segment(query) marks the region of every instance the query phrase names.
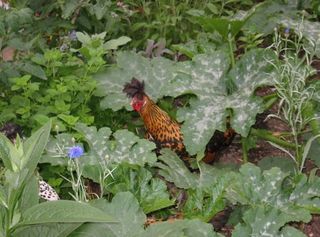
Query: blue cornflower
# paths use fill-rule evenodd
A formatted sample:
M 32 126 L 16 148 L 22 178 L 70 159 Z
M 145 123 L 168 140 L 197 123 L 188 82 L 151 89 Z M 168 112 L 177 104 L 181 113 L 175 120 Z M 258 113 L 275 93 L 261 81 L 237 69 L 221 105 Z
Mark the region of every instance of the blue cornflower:
M 76 32 L 77 31 L 73 30 L 69 32 L 69 39 L 72 41 L 77 41 L 77 37 Z
M 287 38 L 289 36 L 290 32 L 290 28 L 288 27 L 286 27 L 284 31 L 284 34 Z
M 68 157 L 71 159 L 78 158 L 83 155 L 84 151 L 82 147 L 78 146 L 74 146 L 70 148 L 68 152 Z

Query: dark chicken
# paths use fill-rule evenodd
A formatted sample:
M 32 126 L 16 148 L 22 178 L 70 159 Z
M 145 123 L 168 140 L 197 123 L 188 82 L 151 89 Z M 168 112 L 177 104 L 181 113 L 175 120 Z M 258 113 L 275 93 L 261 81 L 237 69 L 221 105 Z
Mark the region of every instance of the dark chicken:
M 139 113 L 144 123 L 148 139 L 154 141 L 158 149 L 165 148 L 169 148 L 176 152 L 180 158 L 187 162 L 188 156 L 183 141 L 183 136 L 181 132 L 180 126 L 181 125 L 174 120 L 164 111 L 155 104 L 144 91 L 144 82 L 133 78 L 130 83 L 126 83 L 123 90 L 127 95 L 128 97 L 132 98 L 131 103 L 132 108 Z M 229 145 L 234 137 L 234 132 L 232 129 L 228 129 L 228 133 L 224 133 L 217 131 L 211 139 L 207 146 L 206 157 L 202 160 L 207 163 L 211 163 L 214 158 L 213 154 L 225 145 Z

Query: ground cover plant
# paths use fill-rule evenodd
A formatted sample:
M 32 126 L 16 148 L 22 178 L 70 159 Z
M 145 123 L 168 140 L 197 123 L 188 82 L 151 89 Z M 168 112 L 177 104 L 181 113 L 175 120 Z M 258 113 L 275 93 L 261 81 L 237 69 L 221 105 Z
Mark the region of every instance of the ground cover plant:
M 226 1 L 222 0 L 180 1 L 118 1 L 86 0 L 82 1 L 0 0 L 0 166 L 0 236 L 110 236 L 114 237 L 169 236 L 320 236 L 320 159 L 319 155 L 320 139 L 320 6 L 317 0 L 301 1 L 266 0 L 262 1 Z M 139 108 L 140 97 L 152 99 L 155 110 L 178 122 L 183 136 L 183 152 L 169 149 L 176 140 L 160 142 L 143 126 L 149 121 L 160 128 L 166 130 L 153 114 L 147 121 Z M 43 180 L 50 184 L 61 199 L 47 202 L 39 197 L 39 183 Z M 145 84 L 137 98 L 135 90 L 129 99 L 123 86 L 131 82 L 133 77 Z M 174 136 L 168 128 L 165 133 Z

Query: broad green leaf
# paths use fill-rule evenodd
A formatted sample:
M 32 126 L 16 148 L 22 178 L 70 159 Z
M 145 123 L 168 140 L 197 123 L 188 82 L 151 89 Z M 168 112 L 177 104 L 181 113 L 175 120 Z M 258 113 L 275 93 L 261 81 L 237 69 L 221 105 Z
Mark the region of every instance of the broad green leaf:
M 22 162 L 21 167 L 25 167 L 28 168 L 31 173 L 33 173 L 37 165 L 46 146 L 48 141 L 51 129 L 51 120 L 49 120 L 46 124 L 39 129 L 29 138 L 23 143 L 24 153 L 25 151 Z
M 292 215 L 288 215 L 285 213 L 280 211 L 275 208 L 261 207 L 256 207 L 246 211 L 243 217 L 245 224 L 238 224 L 235 229 L 232 235 L 233 237 L 252 236 L 264 236 L 285 237 L 298 236 L 296 237 L 305 236 L 302 233 L 295 229 L 295 232 L 291 229 L 286 229 L 279 231 L 286 223 L 293 221 L 300 221 L 302 217 Z M 290 235 L 293 233 L 295 235 Z
M 147 228 L 145 232 L 138 237 L 151 237 L 149 236 L 156 237 L 193 237 L 222 237 L 222 235 L 217 233 L 213 231 L 212 225 L 202 222 L 198 220 L 177 220 L 173 222 L 165 222 L 154 224 Z M 137 237 L 139 236 L 134 236 Z
M 124 45 L 131 41 L 131 38 L 124 36 L 122 36 L 117 39 L 113 39 L 108 41 L 104 44 L 104 48 L 107 50 L 115 50 L 120 46 Z
M 144 168 L 143 167 L 131 168 L 127 165 L 121 164 L 123 165 L 118 166 L 112 174 L 113 177 L 111 177 L 106 181 L 106 185 L 105 189 L 109 192 L 115 194 L 120 192 L 129 191 L 134 194 L 143 210 L 147 214 L 154 211 L 159 210 L 166 207 L 174 205 L 175 200 L 171 199 L 167 189 L 166 183 L 162 180 L 158 178 L 153 178 L 151 172 Z
M 109 70 L 94 76 L 99 83 L 97 87 L 96 95 L 105 97 L 101 103 L 102 108 L 111 108 L 114 110 L 118 110 L 125 106 L 130 110 L 129 101 L 125 94 L 122 92 L 124 84 L 130 81 L 133 76 L 140 80 L 144 80 L 147 93 L 152 99 L 156 100 L 166 95 L 171 95 L 175 94 L 175 88 L 171 87 L 168 85 L 175 76 L 174 67 L 175 63 L 173 61 L 160 57 L 150 60 L 140 55 L 130 52 L 120 52 L 117 57 L 117 65 Z
M 79 6 L 82 3 L 78 3 L 80 2 L 76 0 L 70 0 L 66 2 L 65 5 L 61 5 L 62 13 L 62 18 L 66 19 L 70 17 L 71 17 L 74 12 Z
M 105 212 L 88 204 L 73 201 L 65 200 L 60 200 L 58 201 L 44 202 L 40 204 L 34 206 L 28 209 L 22 214 L 23 218 L 21 224 L 21 226 L 25 225 L 46 223 L 65 222 L 65 223 L 86 222 L 103 222 L 116 223 L 116 220 L 107 213 L 109 212 Z
M 33 237 L 37 236 L 56 237 L 63 237 L 70 236 L 68 235 L 82 224 L 83 223 L 45 223 L 47 224 L 30 225 L 21 227 L 16 230 L 12 235 L 14 237 Z
M 97 200 L 93 205 L 98 208 L 104 212 L 109 213 L 114 217 L 118 224 L 107 224 L 87 223 L 83 225 L 78 229 L 71 235 L 72 237 L 83 236 L 100 236 L 103 232 L 104 236 L 113 237 L 119 237 L 136 236 L 140 236 L 144 229 L 143 227 L 146 220 L 146 217 L 134 196 L 129 192 L 122 192 L 115 195 L 110 204 L 104 199 Z
M 263 85 L 272 84 L 272 75 L 273 77 L 272 67 L 268 61 L 274 59 L 272 52 L 267 50 L 252 50 L 246 54 L 237 62 L 235 67 L 227 75 L 223 75 L 226 71 L 228 63 L 227 56 L 223 54 L 219 56 L 208 58 L 201 56 L 194 58 L 195 67 L 191 67 L 189 62 L 185 64 L 186 69 L 191 68 L 191 72 L 189 72 L 193 77 L 192 83 L 188 88 L 198 96 L 198 99 L 190 101 L 190 107 L 183 108 L 178 111 L 177 120 L 185 122 L 182 126 L 182 131 L 184 135 L 184 142 L 190 154 L 195 154 L 203 149 L 212 136 L 215 130 L 225 131 L 226 118 L 229 114 L 228 109 L 234 111 L 230 121 L 232 127 L 243 136 L 247 136 L 250 128 L 255 122 L 255 118 L 258 113 L 263 111 L 264 107 L 261 98 L 254 96 L 254 90 Z M 225 81 L 225 77 L 230 78 L 237 87 L 230 96 L 226 94 Z
M 44 70 L 43 70 L 41 66 L 28 63 L 27 63 L 22 66 L 21 70 L 25 71 L 27 73 L 44 80 L 47 80 L 47 77 Z
M 265 157 L 258 162 L 258 166 L 263 170 L 268 170 L 272 168 L 272 167 L 276 167 L 280 168 L 282 172 L 294 174 L 294 173 L 296 166 L 295 162 L 291 159 L 286 157 Z
M 39 202 L 39 182 L 38 178 L 34 175 L 29 179 L 28 179 L 25 186 L 24 187 L 21 197 L 19 198 L 20 204 L 20 211 L 22 212 L 31 207 L 38 204 Z
M 3 162 L 5 167 L 10 170 L 16 170 L 18 166 L 19 168 L 19 163 L 16 163 L 14 158 L 13 160 L 12 158 L 16 157 L 17 153 L 17 152 L 14 146 L 11 142 L 4 134 L 0 133 L 0 156 Z M 18 158 L 20 158 L 19 156 Z
M 123 162 L 131 164 L 136 164 L 142 166 L 146 163 L 153 164 L 156 160 L 156 156 L 154 152 L 151 151 L 155 149 L 155 144 L 144 139 L 141 139 L 132 133 L 127 130 L 119 130 L 112 134 L 114 140 L 110 138 L 111 134 L 111 130 L 107 127 L 101 128 L 97 131 L 96 127 L 89 127 L 84 124 L 76 124 L 76 129 L 79 133 L 83 135 L 85 139 L 88 143 L 90 148 L 90 151 L 88 155 L 88 159 L 91 164 L 98 164 L 102 162 L 122 163 Z
M 233 110 L 234 114 L 231 120 L 231 126 L 239 133 L 243 136 L 247 136 L 249 129 L 254 122 L 256 114 L 263 111 L 264 107 L 260 98 L 254 96 L 254 90 L 259 86 L 272 84 L 273 68 L 269 61 L 274 60 L 274 56 L 271 50 L 253 50 L 242 56 L 240 60 L 236 63 L 236 67 L 227 74 L 230 64 L 228 55 L 221 51 L 216 51 L 210 54 L 196 55 L 192 61 L 182 62 L 173 62 L 167 59 L 158 57 L 150 60 L 134 53 L 123 52 L 118 55 L 117 61 L 117 65 L 103 73 L 95 76 L 99 83 L 98 89 L 95 94 L 104 97 L 101 103 L 102 108 L 111 108 L 114 110 L 118 110 L 124 106 L 129 108 L 129 102 L 122 90 L 125 83 L 130 81 L 132 76 L 145 81 L 145 91 L 155 101 L 164 96 L 171 96 L 175 97 L 187 93 L 195 94 L 197 98 L 190 101 L 190 107 L 182 108 L 178 110 L 177 119 L 181 122 L 185 121 L 181 128 L 184 135 L 184 141 L 188 151 L 192 155 L 204 149 L 213 134 L 215 130 L 225 130 L 226 117 L 229 116 L 229 110 Z M 226 85 L 230 79 L 236 84 L 237 88 L 232 94 L 228 95 Z
M 296 15 L 297 5 L 297 1 L 278 1 L 268 0 L 256 5 L 254 8 L 255 9 L 250 16 L 243 27 L 243 29 L 247 30 L 253 33 L 261 33 L 265 35 L 271 34 L 277 26 L 279 22 L 283 15 L 287 16 L 291 16 Z M 252 9 L 245 13 L 248 14 Z
M 187 188 L 197 187 L 198 183 L 197 176 L 195 173 L 191 173 L 180 158 L 172 151 L 168 149 L 162 149 L 162 155 L 158 157 L 158 159 L 163 162 L 158 162 L 154 165 L 159 168 L 160 168 L 159 174 L 164 177 L 167 181 L 175 183 L 176 186 L 180 188 L 189 189 Z
M 244 236 L 257 235 L 265 233 L 271 236 L 282 236 L 280 229 L 288 223 L 295 221 L 301 221 L 306 223 L 311 220 L 311 213 L 319 213 L 320 209 L 320 177 L 315 177 L 311 180 L 307 180 L 307 176 L 303 174 L 296 176 L 293 182 L 288 182 L 288 173 L 284 173 L 277 167 L 262 172 L 259 168 L 251 164 L 246 164 L 241 167 L 239 175 L 230 186 L 226 190 L 226 198 L 233 203 L 239 203 L 247 207 L 243 217 L 244 223 L 237 225 L 233 236 Z M 293 230 L 287 230 L 290 234 Z
M 240 31 L 245 22 L 244 20 L 232 20 L 221 18 L 216 18 L 198 17 L 198 20 L 201 25 L 206 31 L 211 32 L 217 31 L 224 39 L 228 39 L 228 35 L 230 32 L 231 36 L 231 37 L 235 37 Z
M 219 189 L 220 182 L 227 186 L 228 182 L 226 182 L 224 175 L 228 174 L 227 175 L 227 180 L 237 178 L 237 175 L 235 178 L 235 173 L 228 168 L 219 169 L 209 165 L 202 163 L 199 164 L 200 175 L 193 172 L 190 172 L 182 160 L 178 157 L 176 153 L 168 149 L 161 149 L 161 155 L 157 158 L 162 162 L 158 162 L 154 165 L 160 169 L 159 174 L 164 177 L 168 181 L 174 183 L 177 187 L 187 189 L 193 189 L 196 187 L 202 189 L 207 191 L 205 192 L 211 192 L 213 186 Z
M 45 149 L 45 153 L 41 158 L 40 163 L 49 163 L 52 165 L 59 165 L 66 166 L 68 163 L 68 158 L 67 160 L 66 156 L 68 153 L 69 148 L 75 145 L 74 143 L 74 139 L 71 134 L 61 133 L 54 137 L 51 136 L 48 143 L 47 144 Z

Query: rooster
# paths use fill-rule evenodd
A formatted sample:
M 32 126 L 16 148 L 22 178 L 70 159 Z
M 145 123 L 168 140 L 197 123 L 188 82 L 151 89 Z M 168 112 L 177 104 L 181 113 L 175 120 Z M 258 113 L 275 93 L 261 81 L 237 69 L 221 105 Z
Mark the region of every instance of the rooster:
M 187 163 L 189 162 L 189 157 L 186 151 L 183 141 L 183 136 L 180 124 L 171 118 L 167 113 L 157 106 L 144 91 L 144 81 L 140 82 L 137 78 L 132 78 L 131 82 L 124 85 L 123 91 L 131 100 L 131 105 L 133 109 L 139 113 L 144 123 L 147 138 L 155 143 L 158 150 L 162 148 L 169 148 L 177 153 L 177 155 Z M 228 127 L 227 131 L 224 133 L 217 131 L 215 133 L 206 147 L 206 154 L 203 161 L 207 163 L 212 163 L 214 159 L 214 153 L 221 149 L 223 147 L 230 144 L 235 134 L 232 128 Z

